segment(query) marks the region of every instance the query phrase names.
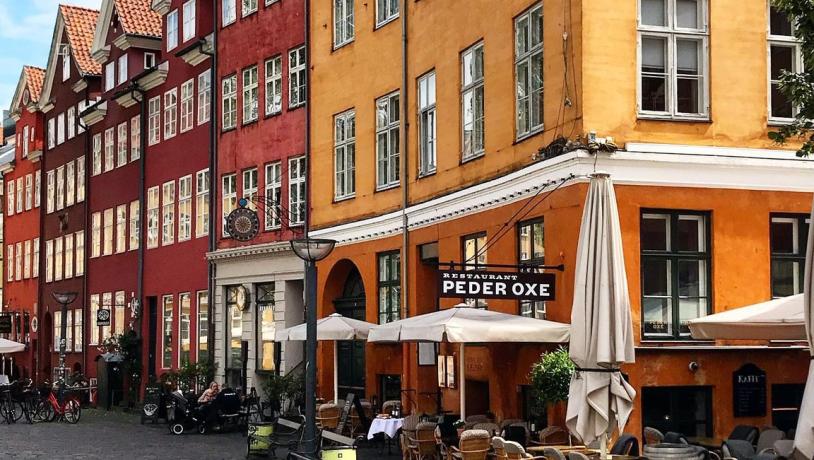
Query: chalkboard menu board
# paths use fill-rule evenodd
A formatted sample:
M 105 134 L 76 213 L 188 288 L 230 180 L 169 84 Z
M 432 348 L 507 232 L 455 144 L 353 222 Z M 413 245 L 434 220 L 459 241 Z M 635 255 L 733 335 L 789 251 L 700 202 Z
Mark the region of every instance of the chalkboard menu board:
M 747 363 L 733 373 L 733 404 L 735 417 L 761 417 L 766 415 L 766 372 L 751 363 Z
M 347 422 L 351 411 L 351 407 L 353 406 L 355 398 L 355 394 L 349 392 L 346 397 L 345 404 L 341 410 L 340 419 L 336 431 L 338 433 L 342 433 Z

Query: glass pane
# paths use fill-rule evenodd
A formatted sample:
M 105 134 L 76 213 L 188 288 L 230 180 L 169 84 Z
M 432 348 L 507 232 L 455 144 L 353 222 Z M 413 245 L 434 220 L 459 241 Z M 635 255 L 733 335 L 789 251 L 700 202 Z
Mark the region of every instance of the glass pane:
M 794 48 L 787 46 L 777 46 L 773 45 L 770 50 L 771 58 L 771 80 L 778 80 L 781 78 L 783 70 L 791 72 L 794 71 Z
M 690 332 L 688 325 L 689 320 L 698 318 L 707 315 L 707 300 L 704 298 L 698 298 L 696 299 L 679 299 L 679 310 L 680 332 L 682 334 L 689 334 Z
M 783 297 L 800 293 L 800 279 L 801 264 L 799 261 L 787 260 L 772 260 L 772 268 L 771 272 L 772 282 L 772 297 Z
M 664 73 L 665 71 L 666 39 L 658 37 L 642 37 L 642 71 L 650 73 Z
M 474 80 L 474 52 L 465 52 L 462 58 L 462 82 L 464 86 L 471 84 Z
M 534 223 L 533 226 L 534 258 L 544 258 L 544 234 L 543 223 Z
M 700 66 L 699 63 L 699 49 L 701 42 L 694 40 L 676 40 L 677 68 L 677 73 L 680 75 L 698 75 Z
M 699 29 L 699 0 L 676 0 L 676 26 L 680 28 Z
M 516 23 L 516 55 L 520 55 L 526 53 L 529 48 L 529 38 L 528 17 L 524 17 Z
M 793 35 L 791 23 L 786 15 L 773 7 L 770 7 L 770 31 L 771 35 L 782 36 L 791 36 Z
M 677 229 L 678 233 L 677 250 L 687 252 L 706 252 L 705 229 L 705 216 L 685 216 L 678 217 Z
M 670 296 L 672 291 L 671 286 L 671 264 L 667 259 L 653 258 L 642 258 L 642 292 L 644 296 Z
M 669 216 L 665 215 L 647 214 L 643 216 L 641 223 L 641 250 L 662 251 L 670 251 L 670 223 Z
M 531 27 L 531 47 L 539 45 L 542 41 L 543 37 L 542 32 L 543 26 L 542 7 L 538 7 L 532 11 L 530 15 Z
M 671 299 L 667 298 L 643 298 L 644 320 L 644 334 L 672 334 L 672 308 Z
M 643 25 L 660 26 L 665 26 L 665 0 L 641 0 L 641 21 Z
M 694 114 L 701 113 L 700 90 L 699 92 L 700 82 L 698 79 L 679 79 L 677 81 L 677 112 L 680 113 Z
M 794 254 L 798 253 L 796 220 L 790 219 L 787 220 L 773 219 L 771 223 L 771 252 L 777 254 Z
M 680 297 L 704 297 L 707 295 L 706 268 L 706 261 L 702 260 L 678 260 L 678 293 Z
M 642 87 L 642 96 L 641 109 L 647 111 L 655 111 L 662 112 L 666 111 L 666 93 L 667 77 L 649 77 L 643 76 L 641 85 Z
M 780 89 L 779 84 L 773 83 L 771 86 L 771 117 L 792 118 L 794 115 L 794 110 L 793 105 L 786 96 Z

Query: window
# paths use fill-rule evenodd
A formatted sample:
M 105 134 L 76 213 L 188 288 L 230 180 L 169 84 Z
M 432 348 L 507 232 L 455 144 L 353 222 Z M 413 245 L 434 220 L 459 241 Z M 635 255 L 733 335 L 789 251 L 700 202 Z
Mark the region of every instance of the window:
M 236 103 L 236 94 L 237 76 L 233 75 L 223 79 L 222 84 L 222 130 L 226 130 L 234 128 L 237 122 L 236 118 L 237 114 Z
M 354 0 L 334 0 L 334 48 L 339 47 L 350 42 L 354 39 Z
M 76 110 L 74 106 L 67 108 L 67 138 L 71 139 L 75 136 L 76 130 Z M 28 147 L 24 145 L 24 149 Z
M 687 436 L 704 437 L 712 436 L 714 432 L 713 425 L 713 386 L 694 385 L 683 387 L 676 386 L 656 387 L 641 387 L 641 393 L 643 426 L 652 427 L 665 433 L 670 432 L 679 432 Z M 719 399 L 716 403 L 722 404 L 725 402 Z
M 397 18 L 399 14 L 399 0 L 376 0 L 376 27 L 381 26 Z
M 63 270 L 64 266 L 63 255 L 63 237 L 57 237 L 54 241 L 54 281 L 59 281 L 63 279 Z M 19 270 L 17 270 L 17 279 L 19 279 Z M 19 245 L 18 243 L 17 251 L 19 256 Z M 20 268 L 17 264 L 15 268 Z
M 190 362 L 191 350 L 191 326 L 190 322 L 191 318 L 191 308 L 190 293 L 181 293 L 179 296 L 179 340 L 178 361 L 179 365 Z
M 62 144 L 65 139 L 65 116 L 64 112 L 57 115 L 57 145 Z
M 88 104 L 88 100 L 82 100 L 77 103 L 76 110 L 77 117 L 87 108 Z M 84 125 L 80 121 L 78 117 L 74 122 L 76 125 L 76 132 L 79 134 L 84 133 L 85 129 Z M 33 139 L 33 126 L 32 128 L 32 141 Z
M 462 113 L 462 159 L 465 160 L 479 156 L 484 152 L 485 127 L 484 122 L 485 115 L 484 106 L 484 87 L 483 44 L 480 43 L 463 52 L 461 57 L 462 73 L 461 89 Z
M 85 249 L 84 230 L 75 233 L 75 275 L 80 276 L 84 275 L 84 257 Z
M 799 41 L 794 35 L 795 29 L 793 24 L 785 14 L 770 5 L 769 16 L 769 35 L 768 39 L 769 53 L 769 115 L 770 121 L 789 121 L 797 115 L 799 108 L 794 106 L 780 89 L 780 81 L 784 72 L 796 73 L 801 71 L 803 67 L 803 59 Z
M 198 318 L 197 322 L 198 352 L 198 361 L 200 362 L 208 360 L 208 293 L 205 291 L 201 291 L 197 293 L 197 310 Z
M 106 256 L 113 254 L 114 210 L 113 208 L 104 209 L 103 218 L 103 239 L 102 254 Z
M 710 310 L 710 286 L 709 215 L 704 213 L 667 211 L 645 211 L 641 218 L 641 249 L 643 333 L 645 338 L 664 339 L 689 338 L 688 321 L 708 314 Z
M 41 199 L 40 195 L 41 191 L 41 171 L 37 170 L 34 174 L 34 190 L 33 195 L 34 207 L 39 208 L 41 203 Z M 82 180 L 84 185 L 84 174 Z M 1 187 L 0 191 L 2 191 Z
M 222 176 L 222 210 L 223 214 L 222 225 L 222 233 L 224 237 L 228 237 L 229 235 L 226 229 L 226 220 L 229 214 L 236 208 L 237 202 L 236 175 L 233 174 Z
M 184 241 L 191 239 L 192 229 L 192 176 L 188 175 L 179 179 L 178 184 L 178 241 Z
M 209 169 L 196 172 L 196 237 L 201 237 L 209 234 L 209 185 Z
M 60 53 L 62 60 L 62 82 L 67 81 L 70 77 L 70 47 L 66 43 L 61 45 Z
M 281 171 L 281 163 L 276 162 L 266 165 L 265 173 L 265 193 L 267 204 L 265 211 L 265 229 L 269 230 L 281 227 L 281 190 L 282 186 Z
M 102 226 L 101 219 L 101 212 L 96 212 L 92 214 L 92 230 L 91 253 L 91 258 L 95 258 L 101 256 L 101 230 Z
M 135 115 L 130 121 L 130 161 L 135 161 L 140 158 L 141 144 L 140 117 Z
M 139 248 L 140 238 L 140 202 L 136 200 L 130 203 L 129 214 L 129 250 L 131 251 Z
M 379 190 L 397 185 L 399 181 L 399 171 L 400 129 L 399 125 L 400 117 L 399 93 L 393 93 L 376 100 L 376 140 L 377 162 L 377 189 Z
M 154 248 L 158 246 L 159 220 L 159 186 L 148 188 L 147 201 L 147 221 L 148 225 L 147 234 L 147 248 Z
M 113 170 L 115 166 L 114 133 L 114 128 L 110 128 L 105 130 L 104 144 L 104 172 L 107 172 Z
M 39 274 L 40 250 L 40 238 L 34 238 L 33 243 L 32 271 L 32 278 L 38 278 Z
M 306 208 L 305 204 L 306 192 L 306 167 L 305 156 L 294 158 L 289 160 L 289 226 L 302 225 L 305 221 L 305 214 Z
M 270 115 L 282 112 L 282 67 L 281 56 L 277 56 L 265 61 L 265 114 Z
M 242 318 L 242 312 L 237 306 L 238 286 L 230 286 L 226 288 L 226 310 L 228 317 L 228 322 L 227 337 L 228 341 L 227 348 L 226 367 L 229 369 L 238 369 L 242 367 L 241 345 L 243 329 Z
M 127 232 L 127 205 L 119 205 L 116 209 L 116 242 L 115 253 L 121 253 L 126 251 L 127 237 L 126 230 Z
M 72 351 L 73 343 L 73 310 L 65 310 L 66 322 L 65 337 L 66 347 L 66 351 Z
M 32 256 L 31 247 L 31 239 L 24 242 L 23 252 L 24 250 L 23 271 L 23 278 L 27 279 L 31 278 L 31 254 Z
M 173 137 L 176 135 L 177 125 L 177 89 L 173 88 L 165 93 L 164 98 L 164 139 L 168 139 Z
M 544 241 L 544 223 L 542 219 L 538 219 L 527 222 L 523 222 L 518 225 L 518 256 L 517 260 L 519 265 L 543 265 L 545 262 L 544 258 L 545 254 Z M 546 305 L 544 301 L 535 301 L 521 300 L 519 303 L 521 316 L 531 317 L 541 319 L 545 319 L 546 315 Z M 532 267 L 527 268 L 535 272 L 543 270 Z
M 29 143 L 30 145 L 29 136 L 29 127 L 25 126 L 23 129 L 22 148 L 23 156 L 27 158 L 29 151 Z
M 64 278 L 67 279 L 72 278 L 74 274 L 74 234 L 69 234 L 64 237 Z
M 154 68 L 156 65 L 156 57 L 155 53 L 149 52 L 145 52 L 143 56 L 143 66 L 145 70 Z
M 805 214 L 796 215 L 792 214 L 772 214 L 770 220 L 771 272 L 771 285 L 773 298 L 789 296 L 803 292 L 803 285 L 807 240 L 809 228 L 809 216 Z
M 56 168 L 56 210 L 60 210 L 64 208 L 65 202 L 65 184 L 64 165 Z M 19 189 L 21 185 L 18 180 L 18 195 L 21 196 Z M 18 201 L 18 212 L 21 211 L 19 204 L 19 198 Z
M 27 174 L 25 177 L 25 181 L 24 202 L 25 210 L 29 210 L 32 209 L 33 201 L 33 178 L 32 174 Z
M 70 206 L 74 204 L 75 200 L 75 168 L 74 161 L 69 161 L 65 166 L 65 187 L 66 191 L 65 195 L 65 207 Z
M 175 238 L 175 181 L 170 181 L 162 185 L 162 245 L 168 245 L 173 243 Z
M 433 71 L 418 79 L 419 156 L 419 174 L 424 175 L 434 173 L 436 169 L 436 109 L 435 72 Z
M 116 291 L 114 298 L 113 313 L 114 313 L 113 317 L 114 333 L 117 335 L 122 335 L 125 331 L 125 291 Z
M 178 46 L 178 10 L 173 10 L 167 14 L 166 21 L 166 34 L 167 32 L 166 47 L 167 51 L 170 51 Z
M 275 335 L 276 327 L 274 318 L 275 296 L 275 283 L 260 284 L 256 285 L 256 299 L 259 324 L 257 340 L 258 346 L 257 366 L 258 370 L 274 372 L 276 370 L 275 361 Z
M 194 125 L 194 79 L 190 79 L 181 86 L 181 106 L 180 127 L 180 131 L 184 132 L 192 129 Z
M 542 4 L 538 4 L 515 19 L 515 67 L 516 89 L 516 137 L 520 138 L 540 130 L 543 126 L 543 9 Z
M 253 169 L 244 170 L 242 176 L 243 181 L 242 184 L 243 188 L 241 197 L 247 199 L 247 207 L 254 210 L 256 208 L 258 185 L 258 172 L 256 168 L 251 168 Z
M 245 17 L 257 11 L 258 7 L 258 0 L 242 0 L 242 17 Z
M 640 90 L 639 111 L 641 116 L 649 116 L 671 118 L 704 118 L 708 116 L 707 76 L 708 33 L 706 21 L 706 0 L 641 0 L 639 20 Z
M 92 175 L 96 175 L 101 174 L 102 170 L 102 150 L 101 133 L 94 135 L 92 141 Z
M 222 0 L 222 26 L 228 25 L 232 23 L 236 20 L 236 0 Z
M 243 102 L 243 125 L 258 119 L 258 79 L 257 66 L 253 66 L 243 70 L 242 74 L 243 94 L 242 92 Z
M 304 105 L 306 101 L 307 81 L 306 58 L 306 50 L 304 46 L 289 51 L 289 107 L 294 108 Z
M 335 200 L 343 199 L 351 197 L 355 195 L 355 111 L 351 110 L 335 116 Z
M 55 120 L 56 119 L 52 118 L 48 120 L 48 148 L 52 150 L 55 146 L 56 133 L 55 128 Z
M 163 326 L 162 343 L 162 368 L 169 369 L 172 365 L 172 351 L 173 309 L 173 299 L 172 295 L 167 295 L 162 297 L 162 322 Z
M 482 266 L 487 263 L 487 247 L 486 249 L 487 238 L 486 233 L 480 233 L 469 235 L 462 238 L 462 260 L 465 265 L 464 270 L 468 271 L 473 270 L 477 271 L 486 269 Z M 484 299 L 463 299 L 466 303 L 479 308 L 485 308 L 487 304 Z
M 74 341 L 74 352 L 81 352 L 83 345 L 82 346 L 83 340 L 82 341 L 83 333 L 83 318 L 82 316 L 83 312 L 82 308 L 73 310 L 74 320 L 73 319 L 74 331 L 73 335 Z
M 400 255 L 399 251 L 392 251 L 378 254 L 378 303 L 379 323 L 383 324 L 400 319 L 401 292 L 400 279 Z
M 161 124 L 160 120 L 161 104 L 161 96 L 157 96 L 149 100 L 148 105 L 149 105 L 148 110 L 148 141 L 149 145 L 154 145 L 160 142 L 160 128 Z
M 113 306 L 114 308 L 113 299 L 113 293 L 102 293 L 102 308 L 108 310 L 111 316 L 111 321 L 113 318 Z M 102 338 L 103 340 L 108 338 L 111 334 L 111 325 L 101 326 Z
M 78 203 L 84 201 L 85 197 L 85 157 L 84 155 L 77 158 L 76 163 L 76 202 Z
M 210 70 L 207 70 L 198 76 L 198 123 L 199 125 L 209 121 L 210 117 L 211 95 L 211 75 Z
M 195 0 L 189 0 L 183 4 L 183 28 L 182 33 L 183 41 L 185 42 L 191 39 L 195 36 L 196 16 L 196 5 Z
M 60 351 L 61 335 L 61 311 L 55 311 L 53 316 L 54 320 L 53 330 L 54 342 L 54 351 Z M 66 350 L 67 352 L 67 345 Z
M 15 280 L 19 281 L 19 280 L 23 279 L 23 266 L 22 262 L 23 258 L 23 249 L 22 242 L 17 242 L 15 246 L 15 258 L 14 256 L 15 264 L 15 271 L 14 269 L 15 276 Z
M 97 294 L 92 294 L 90 297 L 90 310 L 89 319 L 91 324 L 90 329 L 91 335 L 89 345 L 95 345 L 99 344 L 100 332 L 100 328 L 96 324 L 97 313 L 100 308 L 100 296 Z
M 122 84 L 126 82 L 128 78 L 128 58 L 127 54 L 122 54 L 118 59 L 118 84 Z
M 127 121 L 118 125 L 117 146 L 117 166 L 121 167 L 127 164 L 128 160 L 128 148 L 127 144 L 128 138 L 128 130 Z
M 15 207 L 15 183 L 12 179 L 7 182 L 7 215 L 10 216 L 14 215 Z M 53 177 L 53 171 L 49 171 L 48 173 L 51 180 Z M 53 212 L 53 205 L 51 204 L 48 212 Z M 52 190 L 53 185 L 53 181 L 51 181 L 51 188 L 48 190 Z
M 46 187 L 47 185 L 46 207 L 47 213 L 52 213 L 55 209 L 55 198 L 54 194 L 55 190 L 55 170 L 51 170 L 46 172 Z M 10 210 L 9 215 L 13 215 L 13 199 L 14 195 L 13 190 L 13 182 L 9 182 L 9 192 Z
M 7 281 L 10 282 L 14 281 L 14 267 L 13 263 L 14 245 L 9 244 L 6 251 L 7 265 Z
M 105 91 L 111 91 L 115 86 L 115 69 L 116 63 L 113 61 L 109 61 L 105 66 L 104 72 L 105 76 L 105 88 L 104 86 Z
M 16 179 L 16 213 L 22 213 L 24 208 L 24 180 L 23 176 Z

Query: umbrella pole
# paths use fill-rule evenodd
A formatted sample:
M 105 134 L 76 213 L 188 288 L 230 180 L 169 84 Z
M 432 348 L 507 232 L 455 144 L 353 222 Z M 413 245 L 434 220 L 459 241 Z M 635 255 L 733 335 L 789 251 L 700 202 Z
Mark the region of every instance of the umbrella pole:
M 459 383 L 460 405 L 460 419 L 465 421 L 466 417 L 465 401 L 466 403 L 465 394 L 466 384 L 465 375 L 465 343 L 460 343 L 459 358 Z
M 333 342 L 333 348 L 334 380 L 333 384 L 334 388 L 334 401 L 337 405 L 339 401 L 338 384 L 338 343 L 335 339 Z
M 606 432 L 602 434 L 600 442 L 600 459 L 605 460 L 608 458 L 608 436 L 607 432 Z

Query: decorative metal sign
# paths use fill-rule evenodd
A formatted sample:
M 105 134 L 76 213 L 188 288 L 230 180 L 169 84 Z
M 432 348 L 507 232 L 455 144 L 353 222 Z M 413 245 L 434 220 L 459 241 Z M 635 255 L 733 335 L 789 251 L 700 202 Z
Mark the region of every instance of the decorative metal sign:
M 249 241 L 255 238 L 259 232 L 259 220 L 256 212 L 248 208 L 242 207 L 234 210 L 226 217 L 226 232 L 234 239 L 242 242 Z
M 110 326 L 111 322 L 111 313 L 109 309 L 98 309 L 97 312 L 97 326 Z
M 34 334 L 35 333 L 38 331 L 39 322 L 37 317 L 35 315 L 31 320 L 31 330 Z
M 550 273 L 522 273 L 478 271 L 443 270 L 438 272 L 438 281 L 439 297 L 446 298 L 465 298 L 531 300 L 543 301 L 555 299 L 555 275 Z

